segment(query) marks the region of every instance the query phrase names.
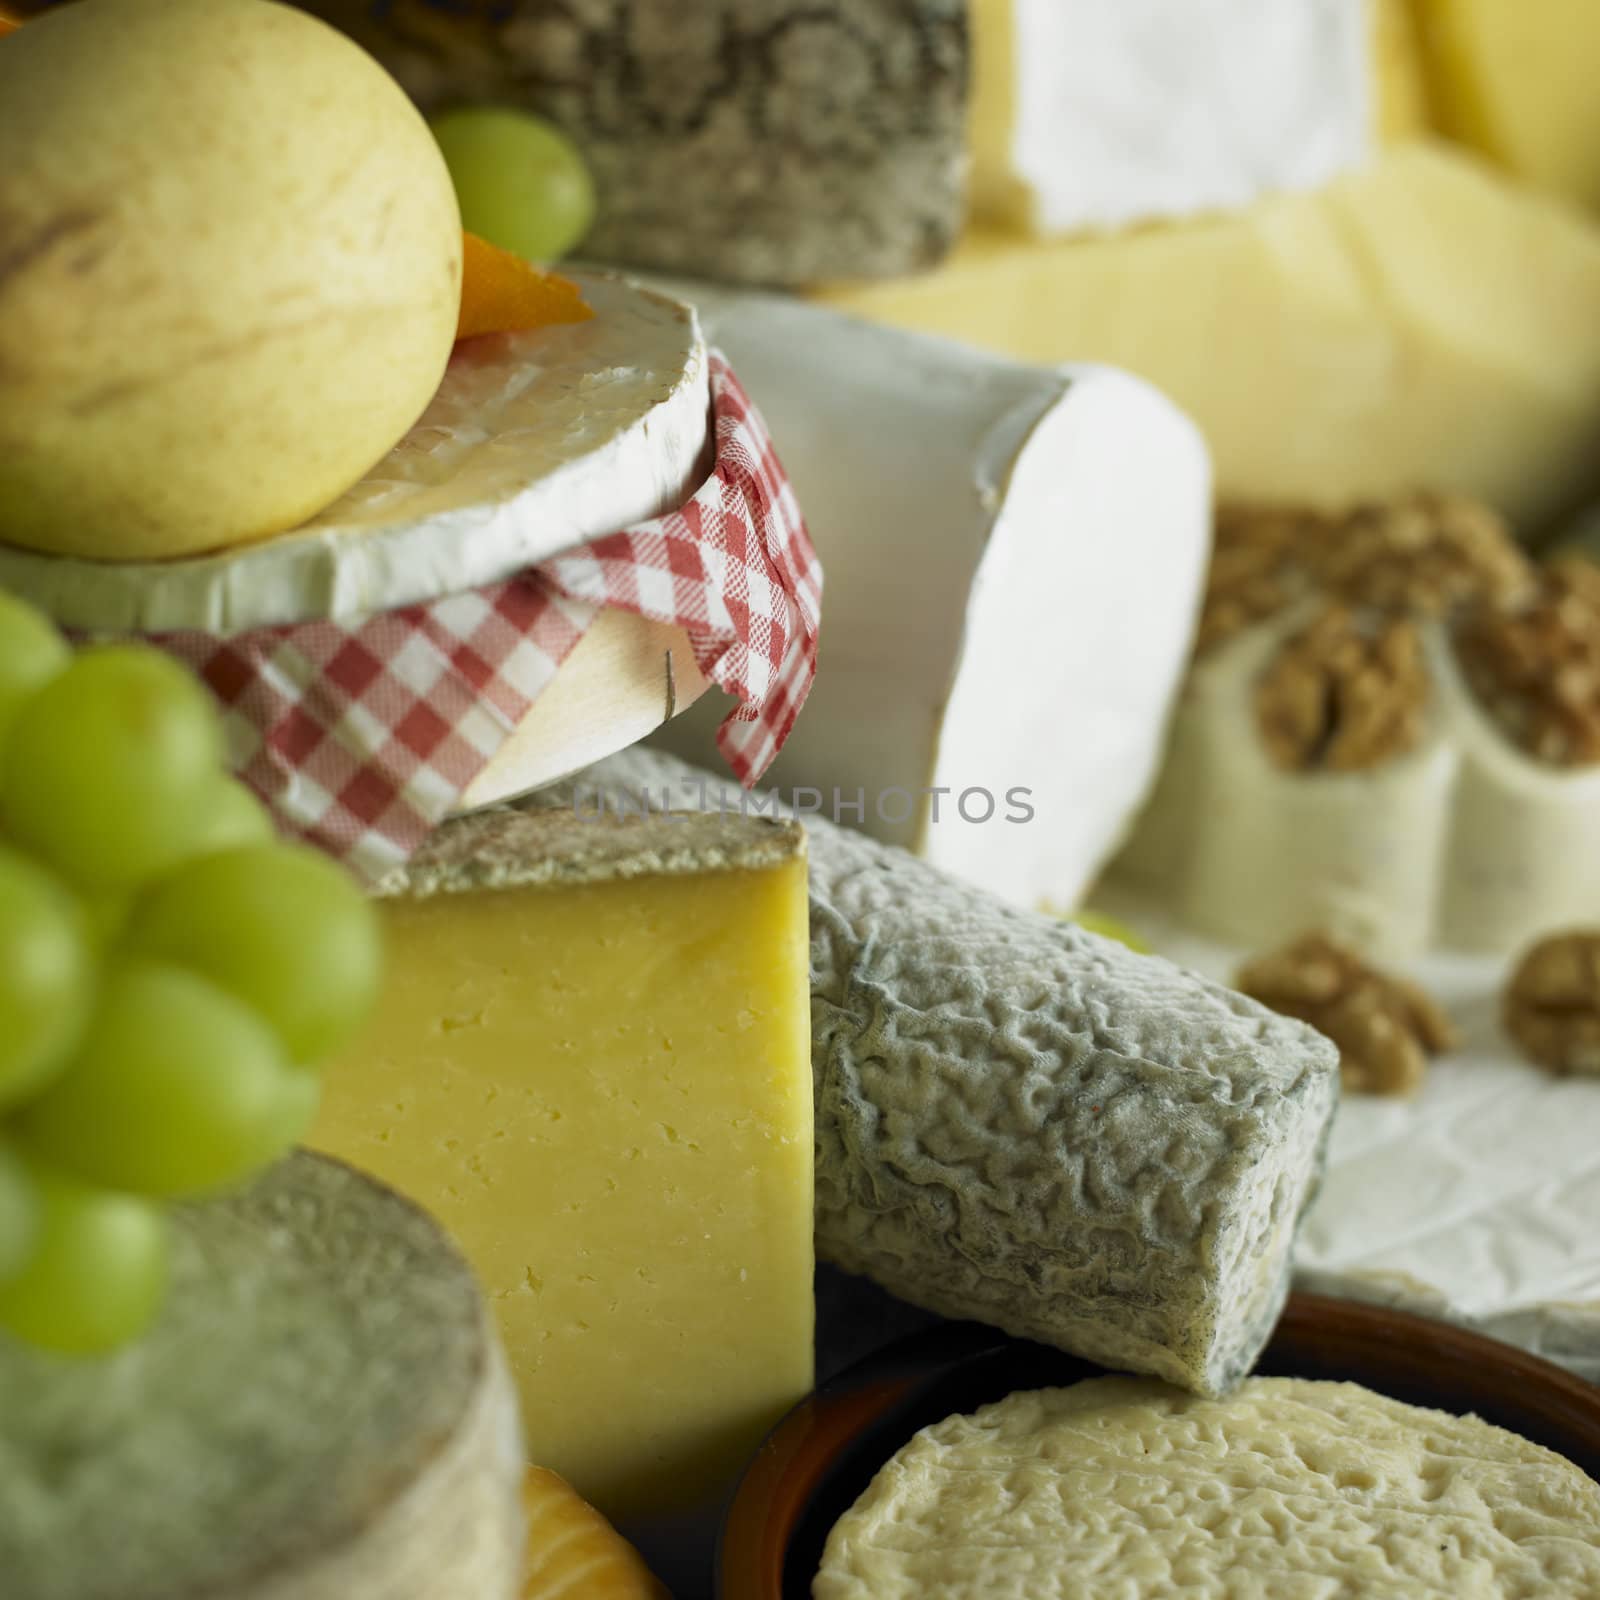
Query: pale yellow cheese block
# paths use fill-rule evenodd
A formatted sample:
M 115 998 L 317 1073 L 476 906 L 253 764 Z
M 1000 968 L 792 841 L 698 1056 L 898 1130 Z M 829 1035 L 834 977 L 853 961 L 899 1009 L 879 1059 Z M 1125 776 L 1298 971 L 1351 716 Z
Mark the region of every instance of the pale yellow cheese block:
M 1600 230 L 1562 205 L 1527 192 L 1450 146 L 1412 143 L 1320 192 L 1268 200 L 1239 217 L 1156 227 L 1105 239 L 1042 242 L 990 233 L 971 234 L 942 269 L 921 277 L 823 290 L 825 302 L 877 321 L 944 334 L 1035 362 L 1096 361 L 1124 367 L 1159 385 L 1198 421 L 1214 454 L 1223 494 L 1337 503 L 1428 483 L 1479 495 L 1531 530 L 1579 501 L 1600 479 Z
M 1600 23 L 1600 6 L 1593 0 L 1411 0 L 1421 41 L 1431 118 L 1439 131 L 1472 146 L 1524 180 L 1593 209 L 1600 209 Z
M 377 1018 L 356 1050 L 331 1070 L 313 1143 L 369 1169 L 428 1207 L 456 1237 L 484 1283 L 520 1390 L 530 1459 L 559 1473 L 609 1517 L 629 1520 L 709 1500 L 722 1490 L 766 1430 L 812 1384 L 813 1158 L 806 869 L 799 825 L 739 816 L 592 820 L 568 811 L 497 810 L 447 823 L 384 891 L 387 985 Z
M 1416 20 L 1411 10 L 1411 0 L 1371 0 L 1372 62 L 1376 131 L 1380 141 L 1390 143 L 1416 136 L 1428 129 L 1428 101 L 1422 53 Z

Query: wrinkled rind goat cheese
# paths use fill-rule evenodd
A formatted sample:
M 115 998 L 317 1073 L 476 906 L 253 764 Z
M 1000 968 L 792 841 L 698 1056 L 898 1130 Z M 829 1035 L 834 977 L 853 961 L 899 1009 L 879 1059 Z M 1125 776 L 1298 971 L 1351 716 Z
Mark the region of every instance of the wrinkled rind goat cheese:
M 1196 1399 L 1151 1381 L 1105 1377 L 1065 1388 L 1024 1392 L 922 1430 L 888 1462 L 829 1537 L 813 1589 L 815 1600 L 1008 1600 L 1084 1593 L 1210 1600 L 1243 1595 L 1382 1595 L 1394 1600 L 1472 1594 L 1508 1600 L 1577 1600 L 1600 1592 L 1600 1487 L 1567 1459 L 1482 1420 L 1409 1406 L 1351 1383 L 1253 1378 L 1226 1401 Z

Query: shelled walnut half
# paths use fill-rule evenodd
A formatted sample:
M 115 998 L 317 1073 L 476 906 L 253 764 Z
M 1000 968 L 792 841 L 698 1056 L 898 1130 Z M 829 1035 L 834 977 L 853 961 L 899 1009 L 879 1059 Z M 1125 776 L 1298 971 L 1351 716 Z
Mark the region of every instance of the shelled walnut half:
M 1524 954 L 1513 973 L 1503 997 L 1503 1020 L 1507 1031 L 1533 1061 L 1562 1073 L 1600 1074 L 1600 930 L 1581 930 L 1554 934 L 1539 941 Z
M 1347 603 L 1396 614 L 1441 617 L 1466 604 L 1516 605 L 1534 586 L 1534 566 L 1513 539 L 1505 520 L 1489 506 L 1462 496 L 1421 489 L 1389 500 L 1354 506 L 1337 522 L 1332 535 L 1308 552 L 1319 587 Z
M 1254 688 L 1258 728 L 1268 756 L 1281 770 L 1344 772 L 1368 770 L 1415 748 L 1423 733 L 1430 688 L 1419 631 L 1409 618 L 1365 618 L 1342 605 L 1329 605 L 1309 625 L 1286 641 L 1263 670 Z
M 1551 564 L 1533 597 L 1518 607 L 1481 606 L 1464 618 L 1453 639 L 1458 659 L 1472 691 L 1509 738 L 1535 759 L 1566 768 L 1600 763 L 1600 566 L 1576 555 Z
M 1309 1023 L 1339 1046 L 1343 1087 L 1350 1092 L 1409 1096 L 1422 1085 L 1428 1058 L 1454 1048 L 1458 1034 L 1447 1016 L 1417 984 L 1370 967 L 1355 951 L 1321 933 L 1311 933 L 1278 950 L 1253 959 L 1237 972 L 1235 988 L 1275 1011 Z

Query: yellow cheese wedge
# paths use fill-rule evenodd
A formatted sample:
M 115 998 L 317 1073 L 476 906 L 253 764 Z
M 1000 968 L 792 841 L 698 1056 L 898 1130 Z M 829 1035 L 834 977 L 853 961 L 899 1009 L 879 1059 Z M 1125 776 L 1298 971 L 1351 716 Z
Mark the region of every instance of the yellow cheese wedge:
M 1423 59 L 1416 21 L 1410 8 L 1410 0 L 1371 0 L 1373 100 L 1377 135 L 1381 141 L 1390 143 L 1422 134 L 1428 129 L 1428 101 Z
M 1600 210 L 1600 11 L 1594 0 L 1412 0 L 1419 25 L 1432 118 L 1440 131 L 1481 151 L 1509 171 L 1538 186 Z
M 671 1600 L 667 1590 L 650 1572 L 637 1551 L 556 1473 L 535 1466 L 527 1471 L 523 1496 L 528 1532 L 527 1573 L 520 1600 Z
M 1474 493 L 1530 529 L 1578 502 L 1600 478 L 1600 229 L 1556 202 L 1527 193 L 1461 151 L 1417 142 L 1393 149 L 1366 171 L 1339 180 L 1318 193 L 1274 198 L 1239 217 L 1157 227 L 1106 239 L 1040 242 L 990 233 L 972 234 L 943 268 L 922 277 L 824 290 L 820 299 L 868 318 L 943 334 L 1037 362 L 1100 361 L 1127 368 L 1161 386 L 1199 422 L 1214 453 L 1221 491 L 1231 495 L 1337 504 L 1426 484 Z
M 803 833 L 796 823 L 735 816 L 593 818 L 570 810 L 485 812 L 447 823 L 385 890 L 386 994 L 362 1045 L 329 1073 L 313 1144 L 375 1172 L 428 1207 L 457 1237 L 486 1287 L 520 1390 L 530 1457 L 558 1472 L 613 1519 L 697 1506 L 721 1493 L 768 1427 L 812 1385 L 813 1163 L 806 872 Z

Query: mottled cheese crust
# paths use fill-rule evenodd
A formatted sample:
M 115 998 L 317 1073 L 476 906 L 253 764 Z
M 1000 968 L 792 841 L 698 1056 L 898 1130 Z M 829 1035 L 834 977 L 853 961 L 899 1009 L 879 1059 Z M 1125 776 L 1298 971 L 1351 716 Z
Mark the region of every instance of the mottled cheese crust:
M 1465 1597 L 1493 1600 L 1586 1600 L 1600 1592 L 1600 1487 L 1564 1457 L 1475 1418 L 1412 1407 L 1348 1383 L 1253 1378 L 1225 1401 L 1196 1399 L 1150 1381 L 1105 1377 L 1068 1388 L 1026 1392 L 923 1430 L 890 1461 L 832 1532 L 812 1591 L 817 1600 L 1035 1600 L 1090 1596 L 1121 1600 L 1201 1600 Z
M 816 1115 L 816 1231 L 818 1254 L 933 1312 L 983 1321 L 1123 1370 L 1145 1371 L 1203 1393 L 1225 1391 L 1252 1367 L 1285 1301 L 1294 1231 L 1315 1189 L 1337 1092 L 1337 1050 L 1318 1034 L 1221 987 L 1058 920 L 1009 907 L 898 850 L 813 817 L 806 820 L 810 854 L 811 1016 Z M 579 787 L 640 791 L 686 805 L 697 795 L 738 810 L 740 792 L 656 752 L 630 752 L 591 769 Z

